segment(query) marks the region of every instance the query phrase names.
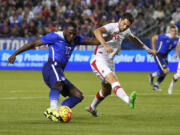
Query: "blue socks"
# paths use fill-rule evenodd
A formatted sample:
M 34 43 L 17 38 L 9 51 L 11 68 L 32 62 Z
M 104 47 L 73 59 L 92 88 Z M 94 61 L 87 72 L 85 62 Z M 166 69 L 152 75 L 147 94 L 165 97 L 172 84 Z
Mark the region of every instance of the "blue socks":
M 157 80 L 158 83 L 160 84 L 165 78 L 165 76 L 159 76 Z
M 81 102 L 82 99 L 79 98 L 75 96 L 72 96 L 66 99 L 58 106 L 58 104 L 60 96 L 60 91 L 58 89 L 54 88 L 53 87 L 50 91 L 49 95 L 50 105 L 51 108 L 57 108 L 63 105 L 67 106 L 71 108 L 73 107 L 80 102 Z
M 60 91 L 58 89 L 54 88 L 53 87 L 50 91 L 49 96 L 50 104 L 50 108 L 57 108 L 59 100 L 60 95 Z
M 64 105 L 69 107 L 72 108 L 73 107 L 80 102 L 81 102 L 82 99 L 79 98 L 75 96 L 72 96 L 68 98 L 63 101 L 60 106 Z

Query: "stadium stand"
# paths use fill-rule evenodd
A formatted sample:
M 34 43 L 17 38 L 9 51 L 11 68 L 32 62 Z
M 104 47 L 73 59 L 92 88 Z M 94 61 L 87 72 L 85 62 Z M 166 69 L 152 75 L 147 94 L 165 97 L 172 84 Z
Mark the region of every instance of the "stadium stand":
M 97 0 L 23 0 L 0 0 L 0 37 L 12 37 L 10 38 L 23 37 L 30 38 L 40 36 L 52 31 L 61 30 L 68 22 L 73 21 L 79 26 L 79 34 L 85 36 L 93 36 L 93 30 L 98 27 L 110 22 L 117 22 L 121 14 L 125 12 L 129 12 L 136 18 L 132 28 L 131 28 L 134 34 L 141 38 L 147 38 L 151 37 L 155 33 L 159 34 L 165 32 L 168 25 L 171 20 L 175 22 L 179 28 L 180 26 L 180 5 L 179 0 L 165 0 L 161 1 L 157 0 Z

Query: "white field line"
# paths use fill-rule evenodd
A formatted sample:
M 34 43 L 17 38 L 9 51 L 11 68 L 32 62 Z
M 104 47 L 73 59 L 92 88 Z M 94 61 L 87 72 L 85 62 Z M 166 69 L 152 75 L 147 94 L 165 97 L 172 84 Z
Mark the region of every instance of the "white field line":
M 45 89 L 43 90 L 0 90 L 0 93 L 4 93 L 4 91 L 12 93 L 24 93 L 28 92 L 27 93 L 31 92 L 35 93 L 33 92 L 42 92 L 43 93 L 44 92 L 45 93 L 49 91 L 50 90 Z M 165 91 L 169 91 L 167 90 L 159 90 L 161 91 L 157 91 L 157 93 L 160 92 Z M 146 94 L 145 95 L 147 94 L 148 95 L 148 93 L 141 93 L 142 95 Z M 146 90 L 149 91 L 155 92 L 156 91 L 150 90 Z M 180 90 L 173 90 L 173 92 L 176 91 L 180 91 Z M 154 93 L 149 93 L 149 94 L 153 94 Z M 177 92 L 176 94 L 178 94 Z M 139 95 L 139 94 L 138 93 L 138 95 Z
M 36 99 L 48 99 L 48 95 L 46 96 L 28 96 L 20 97 L 16 96 L 10 97 L 0 97 L 0 100 L 21 100 Z M 155 92 L 153 93 L 141 93 L 137 95 L 140 96 L 154 96 L 152 95 L 156 96 L 160 96 L 165 95 L 163 96 L 167 95 L 172 96 L 167 93 Z M 20 93 L 20 92 L 24 93 L 24 91 L 20 90 L 15 90 L 17 91 L 13 90 L 10 92 L 17 93 L 15 92 Z M 96 95 L 83 95 L 86 97 L 93 97 Z M 180 95 L 180 93 L 177 93 L 175 92 L 171 95 Z M 109 96 L 117 96 L 113 94 L 111 95 Z M 31 91 L 26 91 L 29 92 L 33 92 Z M 159 95 L 156 94 L 159 93 Z

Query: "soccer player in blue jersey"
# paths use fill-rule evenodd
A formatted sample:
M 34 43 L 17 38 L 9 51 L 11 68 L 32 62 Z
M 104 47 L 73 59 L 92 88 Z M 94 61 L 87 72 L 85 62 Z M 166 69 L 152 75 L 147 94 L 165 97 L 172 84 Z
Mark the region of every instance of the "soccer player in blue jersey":
M 162 82 L 169 71 L 168 66 L 168 62 L 167 57 L 169 52 L 177 46 L 178 42 L 180 42 L 179 37 L 177 35 L 178 31 L 176 26 L 175 25 L 171 25 L 170 28 L 170 33 L 166 34 L 162 34 L 153 36 L 152 39 L 152 48 L 156 53 L 156 55 L 154 57 L 155 61 L 158 66 L 158 70 L 155 72 L 149 75 L 149 81 L 152 86 L 153 84 L 153 90 L 157 91 L 161 89 L 159 89 L 159 84 Z M 153 83 L 154 77 L 158 76 L 156 77 L 158 77 L 154 85 Z
M 83 99 L 83 95 L 81 91 L 76 87 L 66 78 L 64 74 L 64 70 L 73 51 L 76 46 L 81 45 L 98 45 L 99 41 L 95 39 L 85 38 L 82 37 L 77 35 L 77 31 L 76 24 L 71 22 L 65 26 L 64 30 L 62 31 L 48 33 L 48 34 L 31 42 L 26 44 L 9 57 L 8 61 L 8 65 L 9 63 L 13 64 L 15 60 L 17 55 L 25 51 L 42 45 L 47 45 L 48 43 L 49 51 L 49 56 L 48 61 L 44 66 L 42 71 L 44 80 L 50 89 L 49 97 L 50 103 L 50 108 L 47 109 L 44 113 L 45 116 L 50 119 L 54 121 L 61 121 L 61 119 L 58 115 L 57 110 L 56 108 L 62 105 L 65 105 L 71 108 L 78 104 Z M 70 97 L 66 99 L 59 105 L 58 106 L 60 95 L 61 93 L 64 97 L 68 96 Z M 111 38 L 112 37 L 108 37 L 105 39 L 110 40 Z

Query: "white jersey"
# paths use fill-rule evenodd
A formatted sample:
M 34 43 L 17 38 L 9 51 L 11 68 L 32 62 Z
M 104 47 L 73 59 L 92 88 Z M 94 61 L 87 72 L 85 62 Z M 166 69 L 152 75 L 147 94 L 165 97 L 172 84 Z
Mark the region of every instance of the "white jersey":
M 131 30 L 129 28 L 126 30 L 122 32 L 119 32 L 118 23 L 111 23 L 107 24 L 103 26 L 106 30 L 108 35 L 112 35 L 112 34 L 116 33 L 116 35 L 117 36 L 113 37 L 113 39 L 107 42 L 107 46 L 108 45 L 113 48 L 114 51 L 112 53 L 108 53 L 105 49 L 103 45 L 96 46 L 98 47 L 96 48 L 94 53 L 96 56 L 97 57 L 103 57 L 104 59 L 113 60 L 115 56 L 116 55 L 120 52 L 121 48 L 122 40 L 123 42 L 124 38 L 128 37 L 130 35 L 134 36 L 131 32 Z

